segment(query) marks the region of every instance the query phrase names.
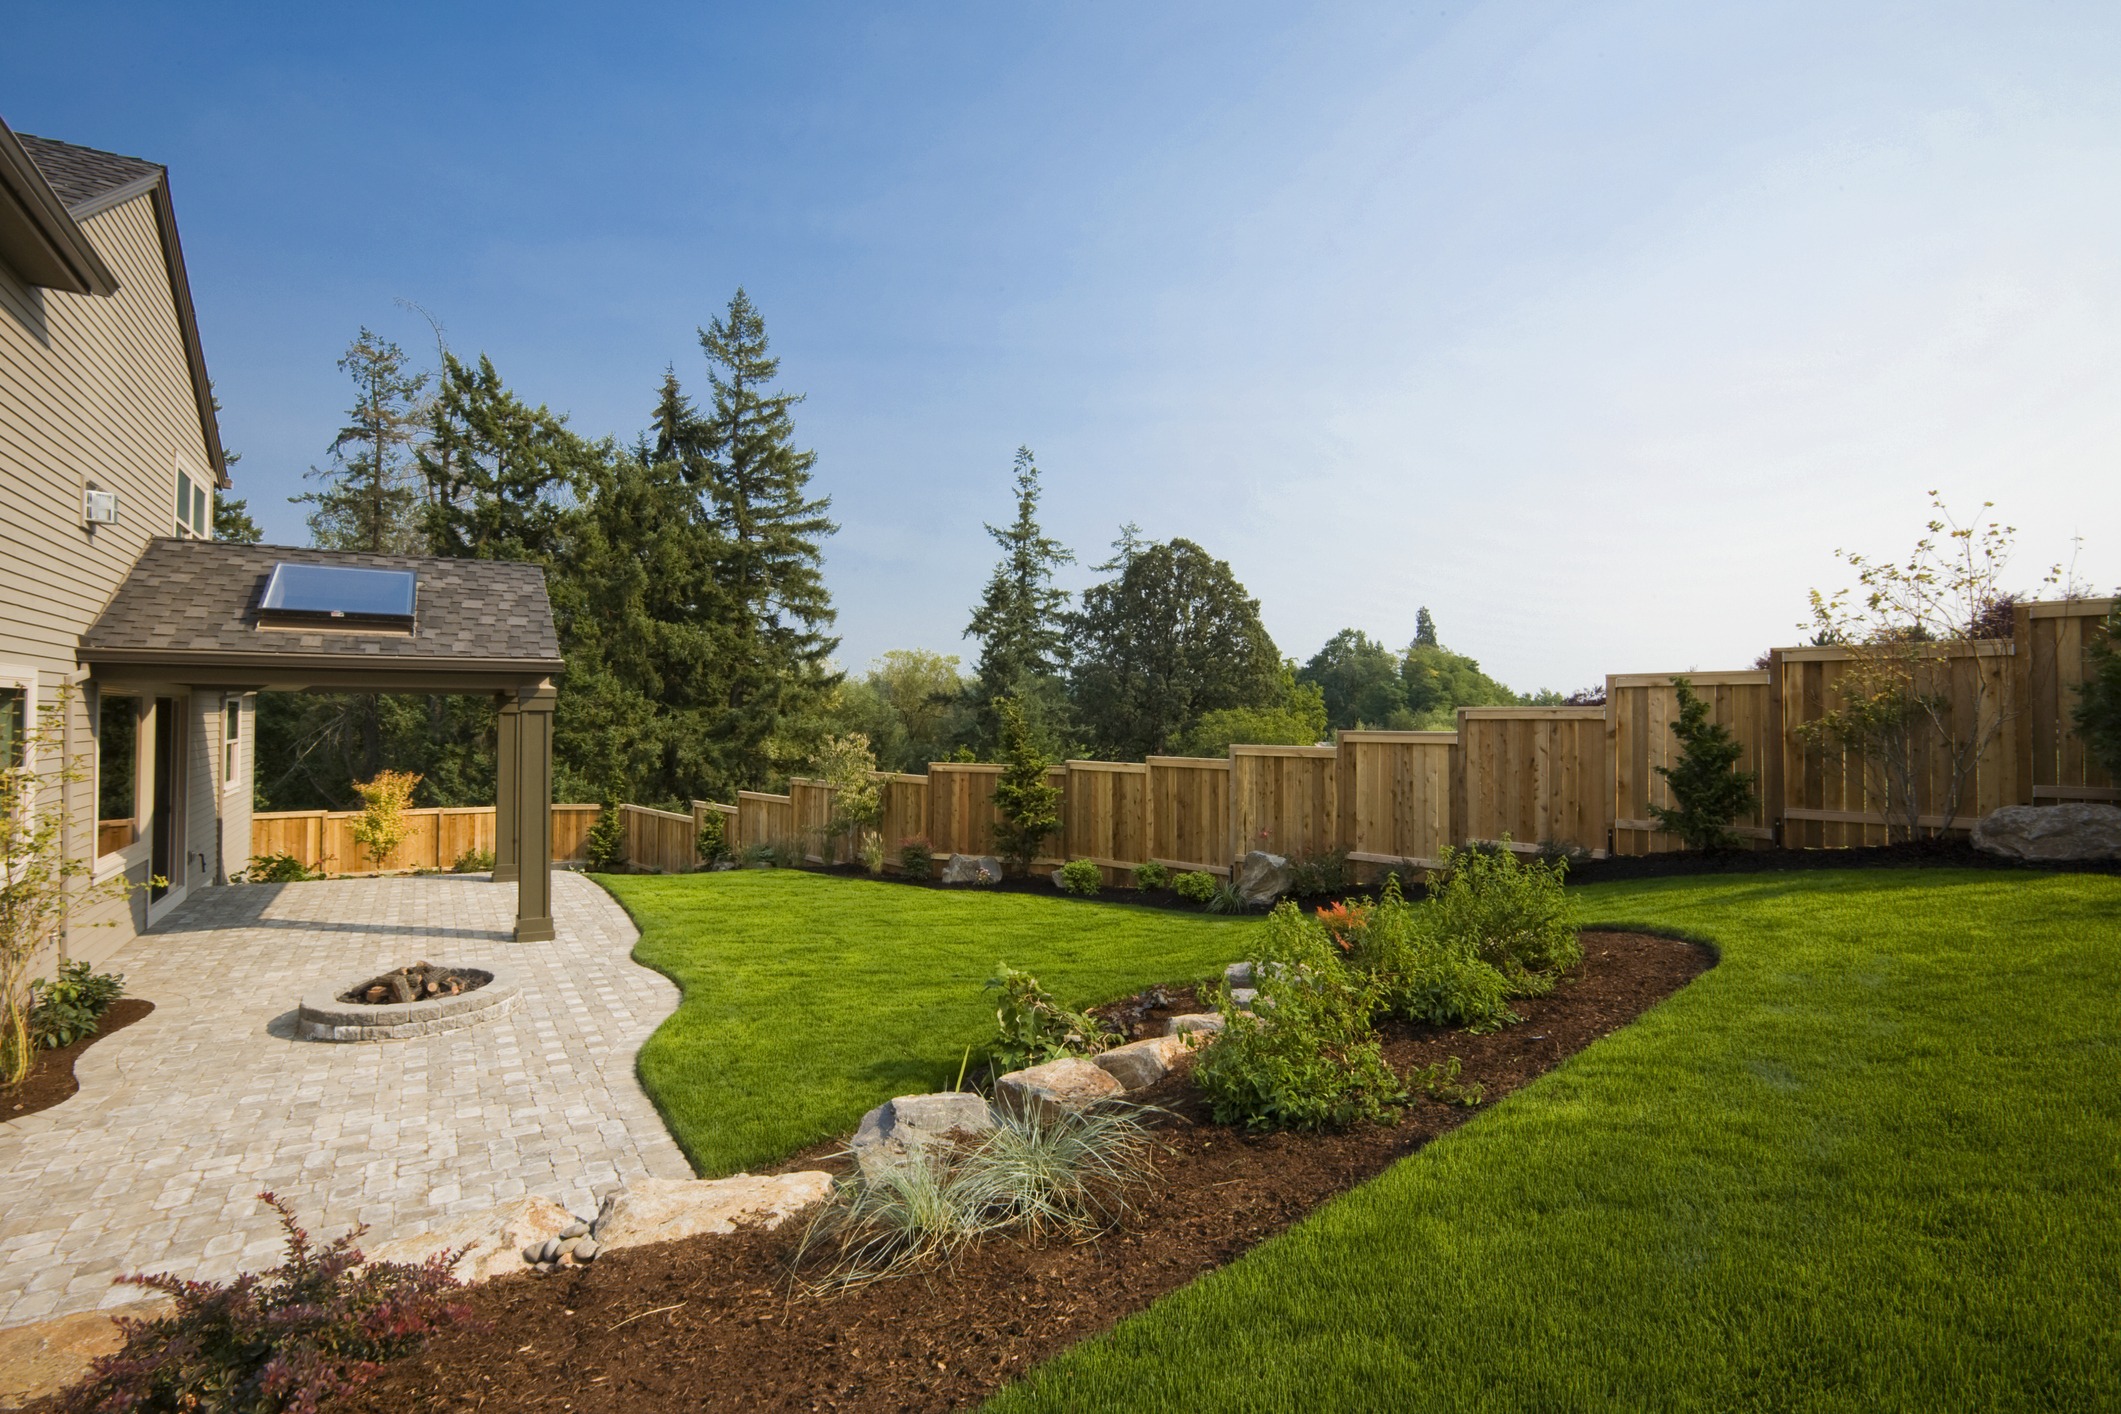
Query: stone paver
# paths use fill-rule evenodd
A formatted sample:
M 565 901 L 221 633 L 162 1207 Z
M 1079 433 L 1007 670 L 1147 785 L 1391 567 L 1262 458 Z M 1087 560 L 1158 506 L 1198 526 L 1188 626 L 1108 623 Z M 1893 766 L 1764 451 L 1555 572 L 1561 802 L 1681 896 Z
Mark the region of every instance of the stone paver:
M 520 945 L 511 937 L 515 887 L 472 875 L 350 880 L 207 890 L 113 960 L 132 994 L 155 1002 L 155 1013 L 89 1048 L 76 1068 L 82 1091 L 56 1108 L 0 1126 L 0 1327 L 124 1303 L 141 1293 L 110 1282 L 121 1271 L 161 1271 L 219 1279 L 278 1260 L 277 1220 L 254 1197 L 268 1187 L 290 1203 L 313 1234 L 328 1237 L 366 1221 L 372 1243 L 423 1232 L 443 1219 L 532 1192 L 589 1216 L 603 1194 L 639 1177 L 690 1178 L 690 1170 L 634 1076 L 636 1050 L 679 999 L 671 982 L 629 960 L 636 933 L 622 909 L 589 879 L 554 873 L 555 941 Z M 294 1009 L 304 992 L 418 961 L 473 965 L 492 959 L 512 965 L 524 987 L 511 1012 L 468 1029 L 408 1040 L 332 1044 L 294 1040 Z

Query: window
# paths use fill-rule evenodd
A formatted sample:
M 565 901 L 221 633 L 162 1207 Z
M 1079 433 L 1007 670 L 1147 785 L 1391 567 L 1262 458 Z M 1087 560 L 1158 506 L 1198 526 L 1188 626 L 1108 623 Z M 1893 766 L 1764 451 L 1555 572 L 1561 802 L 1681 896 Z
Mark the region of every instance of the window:
M 195 481 L 189 473 L 180 469 L 177 474 L 177 485 L 175 503 L 175 518 L 180 536 L 204 539 L 211 538 L 211 520 L 207 489 L 203 483 Z
M 223 700 L 223 789 L 231 789 L 239 784 L 241 765 L 241 728 L 243 712 L 243 699 L 237 694 L 226 694 Z
M 25 764 L 25 749 L 29 725 L 28 691 L 22 686 L 0 685 L 0 768 L 14 768 Z
M 138 837 L 137 753 L 138 737 L 138 699 L 101 693 L 98 708 L 97 853 L 104 856 L 134 844 Z

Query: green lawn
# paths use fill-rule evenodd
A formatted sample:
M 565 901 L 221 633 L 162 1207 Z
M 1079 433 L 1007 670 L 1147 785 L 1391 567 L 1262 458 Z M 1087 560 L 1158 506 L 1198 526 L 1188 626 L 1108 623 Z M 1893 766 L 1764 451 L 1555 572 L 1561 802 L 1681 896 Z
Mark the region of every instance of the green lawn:
M 642 930 L 635 959 L 672 977 L 684 991 L 680 1007 L 642 1047 L 639 1076 L 694 1165 L 710 1177 L 772 1163 L 817 1140 L 850 1134 L 864 1111 L 894 1095 L 949 1087 L 969 1044 L 977 1050 L 993 1033 L 994 995 L 981 989 L 1000 961 L 1031 970 L 1063 1001 L 1075 1005 L 1114 998 L 1158 982 L 1203 977 L 1242 955 L 1245 921 L 1015 894 L 943 892 L 793 871 L 742 871 L 676 876 L 600 876 Z
M 1880 871 L 1673 881 L 1583 890 L 1592 918 L 1681 931 L 1719 944 L 1724 961 L 1663 1006 L 1253 1253 L 1049 1364 L 990 1406 L 998 1411 L 1424 1409 L 2091 1409 L 2121 1406 L 2121 878 Z

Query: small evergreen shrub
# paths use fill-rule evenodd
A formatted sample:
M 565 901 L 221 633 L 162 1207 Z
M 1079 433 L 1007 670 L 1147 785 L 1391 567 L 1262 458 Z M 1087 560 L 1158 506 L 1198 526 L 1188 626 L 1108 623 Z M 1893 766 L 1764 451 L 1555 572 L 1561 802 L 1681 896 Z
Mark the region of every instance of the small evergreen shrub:
M 912 837 L 900 841 L 899 857 L 901 870 L 909 879 L 926 880 L 932 878 L 935 872 L 934 854 L 930 842 L 924 837 Z
M 1066 1009 L 1040 985 L 1035 975 L 997 963 L 997 975 L 986 984 L 988 990 L 999 990 L 1002 998 L 996 1010 L 997 1034 L 991 1053 L 998 1072 L 1017 1070 L 1069 1055 L 1095 1054 L 1109 1048 L 1116 1037 L 1106 1032 L 1098 1021 L 1082 1012 Z
M 1680 711 L 1671 728 L 1683 748 L 1677 766 L 1654 768 L 1666 780 L 1676 805 L 1670 807 L 1652 805 L 1648 808 L 1662 830 L 1679 835 L 1687 849 L 1705 852 L 1736 850 L 1743 840 L 1730 828 L 1736 819 L 1756 807 L 1758 774 L 1736 769 L 1743 748 L 1727 727 L 1709 721 L 1709 703 L 1695 694 L 1684 676 L 1673 678 Z
M 322 878 L 322 873 L 310 870 L 300 858 L 290 853 L 276 853 L 252 857 L 248 866 L 239 877 L 239 882 L 258 883 L 277 883 L 309 881 Z
M 355 1389 L 377 1375 L 385 1363 L 414 1353 L 435 1330 L 469 1319 L 448 1269 L 456 1253 L 439 1253 L 420 1266 L 365 1262 L 354 1243 L 364 1228 L 317 1249 L 286 1205 L 269 1192 L 258 1195 L 278 1212 L 286 1237 L 287 1259 L 270 1272 L 241 1274 L 231 1282 L 189 1281 L 168 1275 L 128 1276 L 120 1280 L 162 1293 L 176 1304 L 170 1315 L 148 1320 L 118 1318 L 125 1344 L 117 1353 L 97 1358 L 86 1378 L 58 1400 L 66 1414 L 113 1414 L 134 1410 L 207 1410 L 257 1414 L 315 1410 L 320 1400 Z
M 1290 861 L 1292 880 L 1288 893 L 1301 897 L 1313 897 L 1341 893 L 1353 887 L 1355 881 L 1345 850 L 1334 850 Z
M 33 979 L 30 985 L 29 1031 L 32 1044 L 42 1048 L 61 1048 L 96 1032 L 104 1011 L 124 993 L 123 974 L 96 974 L 86 960 L 63 964 L 53 979 Z
M 702 867 L 708 867 L 729 859 L 730 853 L 727 837 L 727 819 L 720 810 L 709 810 L 703 814 L 696 834 L 695 848 Z
M 496 864 L 496 857 L 494 851 L 487 849 L 469 849 L 460 854 L 452 864 L 451 871 L 458 874 L 478 873 L 492 870 Z
M 994 803 L 1000 819 L 994 832 L 999 855 L 1020 874 L 1027 872 L 1046 839 L 1062 827 L 1059 813 L 1062 791 L 1046 779 L 1051 763 L 1039 749 L 1026 722 L 1020 704 L 1010 696 L 995 701 L 1000 720 L 1003 769 L 994 789 Z
M 1089 858 L 1078 858 L 1063 865 L 1058 871 L 1060 889 L 1081 896 L 1093 896 L 1100 892 L 1103 884 L 1103 876 L 1100 867 Z
M 2114 777 L 2121 778 L 2121 601 L 2103 623 L 2105 638 L 2090 647 L 2087 679 L 2077 687 L 2079 699 L 2073 711 L 2074 726 L 2090 752 Z
M 1206 871 L 1191 871 L 1178 874 L 1171 880 L 1171 886 L 1183 899 L 1206 906 L 1215 896 L 1219 885 L 1216 876 Z
M 1259 980 L 1258 1015 L 1236 1009 L 1225 988 L 1221 1004 L 1226 1026 L 1221 1036 L 1202 1051 L 1195 1076 L 1216 1122 L 1254 1129 L 1315 1129 L 1394 1120 L 1406 1093 L 1385 1059 L 1371 1020 L 1381 1000 L 1376 983 L 1362 972 L 1342 965 L 1326 928 L 1286 900 L 1275 908 L 1261 933 L 1255 973 Z
M 1170 887 L 1173 872 L 1165 865 L 1152 860 L 1135 866 L 1131 872 L 1136 890 L 1149 891 Z
M 1577 908 L 1564 889 L 1565 862 L 1521 862 L 1505 840 L 1500 848 L 1444 849 L 1439 878 L 1432 878 L 1424 923 L 1446 942 L 1464 948 L 1505 975 L 1518 995 L 1535 995 L 1548 990 L 1559 975 L 1581 961 Z
M 625 864 L 626 848 L 624 824 L 619 808 L 615 803 L 608 801 L 603 804 L 584 841 L 584 853 L 592 870 L 608 872 Z

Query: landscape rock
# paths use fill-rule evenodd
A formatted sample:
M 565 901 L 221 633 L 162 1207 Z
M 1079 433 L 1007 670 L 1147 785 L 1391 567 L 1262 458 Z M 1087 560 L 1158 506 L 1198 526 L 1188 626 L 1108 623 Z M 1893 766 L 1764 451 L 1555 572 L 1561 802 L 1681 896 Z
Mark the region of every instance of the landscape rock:
M 1221 1033 L 1225 1028 L 1225 1018 L 1218 1012 L 1182 1014 L 1169 1019 L 1167 1025 L 1167 1035 L 1174 1037 L 1196 1032 L 1211 1035 Z
M 521 1269 L 531 1253 L 579 1221 L 573 1213 L 547 1198 L 530 1196 L 493 1208 L 455 1218 L 422 1234 L 362 1248 L 368 1260 L 418 1264 L 436 1252 L 461 1249 L 461 1255 L 450 1270 L 459 1282 L 474 1283 Z
M 1250 987 L 1232 987 L 1228 993 L 1232 1004 L 1242 1010 L 1251 1010 L 1259 996 L 1257 989 Z
M 1982 818 L 1972 829 L 1972 845 L 1985 852 L 2017 859 L 2051 861 L 2089 861 L 2121 859 L 2121 807 L 2096 803 L 2068 803 L 2052 805 L 2003 807 Z
M 576 1262 L 586 1264 L 594 1261 L 601 1249 L 599 1244 L 592 1238 L 584 1237 L 576 1243 L 571 1250 L 571 1254 Z
M 1001 863 L 997 857 L 952 854 L 941 871 L 940 882 L 947 884 L 970 884 L 999 882 L 1003 876 Z
M 1293 870 L 1287 858 L 1262 851 L 1255 850 L 1247 853 L 1237 871 L 1236 885 L 1247 906 L 1260 907 L 1270 905 L 1293 885 Z
M 716 1180 L 643 1179 L 604 1199 L 591 1233 L 600 1253 L 705 1234 L 726 1235 L 740 1227 L 774 1229 L 795 1214 L 831 1196 L 833 1177 L 820 1171 L 802 1172 L 762 1176 L 740 1175 Z
M 1094 1063 L 1115 1078 L 1128 1091 L 1141 1090 L 1156 1083 L 1191 1057 L 1193 1049 L 1182 1035 L 1167 1035 L 1134 1042 L 1111 1049 L 1095 1057 Z
M 108 1310 L 79 1312 L 35 1323 L 0 1330 L 0 1409 L 15 1409 L 63 1391 L 87 1375 L 95 1359 L 117 1353 L 125 1343 L 115 1318 L 155 1319 L 175 1311 L 175 1302 L 157 1295 Z
M 1002 1075 L 997 1082 L 997 1099 L 1021 1113 L 1042 1113 L 1049 1116 L 1065 1113 L 1079 1113 L 1101 1102 L 1119 1097 L 1125 1091 L 1121 1082 L 1094 1062 L 1077 1057 L 1066 1057 Z
M 864 1175 L 892 1166 L 935 1146 L 978 1136 L 994 1128 L 994 1119 L 983 1096 L 964 1092 L 941 1092 L 897 1097 L 873 1109 L 864 1116 L 850 1144 Z
M 1229 964 L 1225 969 L 1224 978 L 1226 986 L 1233 988 L 1252 988 L 1256 986 L 1254 964 L 1248 961 Z

